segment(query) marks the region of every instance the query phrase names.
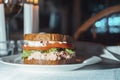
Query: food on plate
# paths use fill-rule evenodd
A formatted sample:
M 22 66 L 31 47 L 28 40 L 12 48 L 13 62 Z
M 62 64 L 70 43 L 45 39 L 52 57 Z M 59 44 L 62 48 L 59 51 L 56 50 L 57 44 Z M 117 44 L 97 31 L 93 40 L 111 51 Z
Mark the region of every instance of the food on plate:
M 45 33 L 41 34 L 35 33 L 37 34 L 25 34 L 24 37 L 24 43 L 22 47 L 23 47 L 22 57 L 23 59 L 24 64 L 37 64 L 48 65 L 63 64 L 70 64 L 75 63 L 76 59 L 76 54 L 74 50 L 74 48 L 72 44 L 72 38 L 70 36 L 66 35 L 50 33 Z

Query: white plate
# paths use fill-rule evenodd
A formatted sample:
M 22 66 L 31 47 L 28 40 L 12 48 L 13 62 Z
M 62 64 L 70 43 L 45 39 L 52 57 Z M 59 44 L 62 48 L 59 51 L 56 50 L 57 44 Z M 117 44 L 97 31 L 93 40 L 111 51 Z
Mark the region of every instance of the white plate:
M 96 56 L 94 56 L 90 58 L 83 61 L 83 63 L 76 64 L 72 64 L 60 65 L 31 65 L 23 64 L 20 58 L 18 57 L 21 55 L 12 55 L 14 56 L 9 56 L 0 58 L 0 63 L 10 66 L 14 66 L 20 69 L 21 70 L 27 71 L 25 70 L 30 71 L 70 71 L 84 67 L 84 66 L 93 64 L 97 63 L 101 61 L 101 58 L 100 58 Z M 17 62 L 14 62 L 15 61 Z

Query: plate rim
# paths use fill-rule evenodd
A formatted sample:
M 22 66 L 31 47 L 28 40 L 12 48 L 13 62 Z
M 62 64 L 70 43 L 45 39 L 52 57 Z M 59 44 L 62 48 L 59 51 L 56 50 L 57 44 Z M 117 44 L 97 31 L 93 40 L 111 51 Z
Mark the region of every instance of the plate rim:
M 77 70 L 83 67 L 97 63 L 99 62 L 94 62 L 93 58 L 91 57 L 84 60 L 83 62 L 74 64 L 69 64 L 55 65 L 37 65 L 23 64 L 13 63 L 9 62 L 10 59 L 11 61 L 11 57 L 13 56 L 14 58 L 12 58 L 12 60 L 16 58 L 15 57 L 15 55 L 14 55 L 10 56 L 0 58 L 0 63 L 10 66 L 18 68 L 19 70 L 26 71 L 46 71 L 44 72 L 49 71 L 53 71 L 51 72 L 58 71 L 72 71 Z M 7 59 L 5 58 L 9 57 L 9 61 L 8 59 L 8 62 L 7 62 L 2 59 Z M 87 60 L 93 60 L 93 62 L 89 61 Z M 86 62 L 87 61 L 89 62 Z

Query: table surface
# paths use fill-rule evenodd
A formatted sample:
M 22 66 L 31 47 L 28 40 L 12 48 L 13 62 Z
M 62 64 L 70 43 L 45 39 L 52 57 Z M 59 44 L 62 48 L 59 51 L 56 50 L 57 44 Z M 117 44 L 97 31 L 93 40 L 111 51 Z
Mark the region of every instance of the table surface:
M 9 66 L 5 66 L 4 64 L 0 64 L 0 76 L 1 80 L 49 80 L 47 79 L 54 80 L 81 80 L 79 79 L 84 80 L 120 80 L 120 75 L 119 77 L 120 71 L 120 65 L 118 64 L 114 64 L 102 63 L 103 62 L 99 63 L 83 67 L 83 68 L 78 69 L 74 71 L 64 71 L 58 72 L 60 71 L 54 72 L 38 72 L 24 71 L 20 71 L 19 69 Z

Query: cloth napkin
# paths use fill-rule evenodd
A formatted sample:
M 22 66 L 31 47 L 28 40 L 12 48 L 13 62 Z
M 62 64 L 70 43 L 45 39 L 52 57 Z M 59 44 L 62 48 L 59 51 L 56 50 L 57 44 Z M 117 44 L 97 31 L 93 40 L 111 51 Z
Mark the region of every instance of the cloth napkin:
M 120 46 L 107 46 L 107 47 L 103 49 L 104 54 L 101 55 L 101 57 L 109 59 L 116 61 L 119 61 L 120 63 Z

